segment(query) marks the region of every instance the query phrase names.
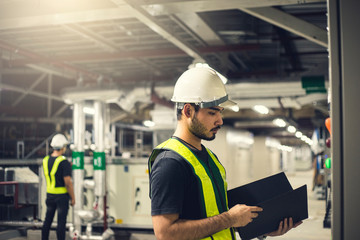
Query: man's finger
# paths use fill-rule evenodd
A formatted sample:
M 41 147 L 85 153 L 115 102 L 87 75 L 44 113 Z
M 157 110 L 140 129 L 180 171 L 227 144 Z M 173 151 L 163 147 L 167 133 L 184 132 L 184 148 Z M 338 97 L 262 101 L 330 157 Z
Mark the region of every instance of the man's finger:
M 302 224 L 304 222 L 300 221 L 296 223 L 296 224 L 292 227 L 295 228 Z
M 283 222 L 285 221 L 281 221 L 279 225 L 278 231 L 280 234 L 283 230 L 283 227 L 284 223 Z
M 253 212 L 260 212 L 264 210 L 260 207 L 254 206 L 253 206 L 251 208 L 250 206 L 250 211 Z
M 289 229 L 293 228 L 293 219 L 291 218 L 289 218 Z

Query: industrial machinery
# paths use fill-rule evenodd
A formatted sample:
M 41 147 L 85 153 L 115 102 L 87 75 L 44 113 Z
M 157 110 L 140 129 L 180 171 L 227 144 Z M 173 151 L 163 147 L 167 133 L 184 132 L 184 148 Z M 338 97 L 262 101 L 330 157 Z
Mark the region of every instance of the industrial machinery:
M 19 221 L 30 220 L 36 218 L 39 199 L 39 183 L 38 176 L 32 171 L 27 167 L 15 167 L 11 164 L 7 165 L 4 163 L 3 167 L 0 167 L 0 219 L 5 220 Z

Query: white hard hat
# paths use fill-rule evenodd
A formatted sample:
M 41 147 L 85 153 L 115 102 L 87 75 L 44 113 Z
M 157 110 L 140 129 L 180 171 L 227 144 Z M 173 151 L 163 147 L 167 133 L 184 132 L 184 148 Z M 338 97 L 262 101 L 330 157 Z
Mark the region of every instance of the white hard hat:
M 233 107 L 237 105 L 236 103 L 228 99 L 225 87 L 221 79 L 215 70 L 209 68 L 199 67 L 195 67 L 197 68 L 192 68 L 184 72 L 178 79 L 174 88 L 174 93 L 171 101 L 178 103 L 178 107 L 182 107 L 181 103 L 194 103 L 198 105 L 202 108 L 207 108 L 215 106 L 221 106 L 219 107 L 229 108 Z
M 54 135 L 50 144 L 51 147 L 55 149 L 60 149 L 64 147 L 68 144 L 69 144 L 69 143 L 66 137 L 62 134 L 58 134 Z

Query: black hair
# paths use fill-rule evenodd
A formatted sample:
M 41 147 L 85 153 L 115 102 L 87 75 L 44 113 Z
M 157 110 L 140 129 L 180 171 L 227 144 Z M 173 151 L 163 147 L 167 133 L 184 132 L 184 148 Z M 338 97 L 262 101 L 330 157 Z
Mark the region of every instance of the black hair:
M 177 111 L 176 113 L 177 117 L 177 120 L 181 120 L 182 112 L 183 108 L 186 103 L 182 104 L 180 107 L 177 103 L 176 107 Z M 198 112 L 200 108 L 200 106 L 195 104 L 196 103 L 189 103 L 190 105 L 194 107 L 196 113 L 197 112 Z

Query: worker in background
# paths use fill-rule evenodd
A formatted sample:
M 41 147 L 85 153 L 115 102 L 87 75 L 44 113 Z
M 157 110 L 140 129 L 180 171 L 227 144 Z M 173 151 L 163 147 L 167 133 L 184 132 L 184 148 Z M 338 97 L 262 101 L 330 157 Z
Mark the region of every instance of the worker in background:
M 56 210 L 58 215 L 57 224 L 57 240 L 65 240 L 66 226 L 66 222 L 69 206 L 69 200 L 72 207 L 75 203 L 75 199 L 71 174 L 72 168 L 70 162 L 63 155 L 65 152 L 69 142 L 63 134 L 57 134 L 53 136 L 50 146 L 54 149 L 50 156 L 46 156 L 43 160 L 43 166 L 47 189 L 46 205 L 47 207 L 45 219 L 42 230 L 42 240 L 49 240 L 49 233 Z
M 231 108 L 237 104 L 229 100 L 224 85 L 216 72 L 208 68 L 192 68 L 183 73 L 177 81 L 172 99 L 176 104 L 178 122 L 175 132 L 172 137 L 155 148 L 149 159 L 150 182 L 151 211 L 154 230 L 156 237 L 161 240 L 178 239 L 190 240 L 195 239 L 235 239 L 234 227 L 242 227 L 249 223 L 261 213 L 262 209 L 256 206 L 236 205 L 229 210 L 227 203 L 227 183 L 225 177 L 225 170 L 214 153 L 201 144 L 201 140 L 213 140 L 217 132 L 223 124 L 222 115 L 223 108 Z M 266 235 L 271 236 L 282 235 L 294 227 L 291 217 L 280 222 L 278 230 Z

